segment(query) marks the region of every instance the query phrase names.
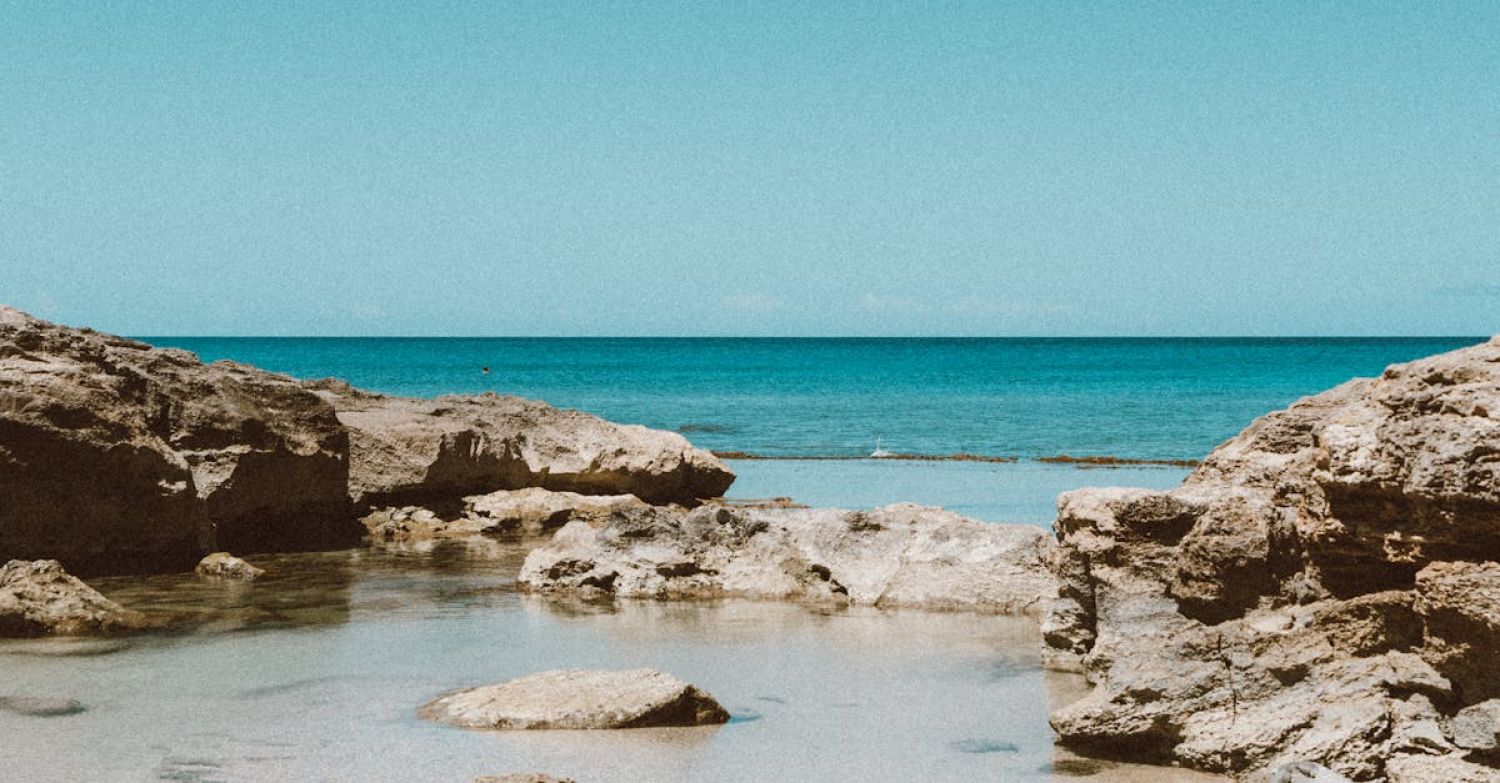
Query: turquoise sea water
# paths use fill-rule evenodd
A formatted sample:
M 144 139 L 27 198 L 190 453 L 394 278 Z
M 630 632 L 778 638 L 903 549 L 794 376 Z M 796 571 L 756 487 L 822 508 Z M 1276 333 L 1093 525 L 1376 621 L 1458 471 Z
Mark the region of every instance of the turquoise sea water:
M 1063 454 L 1194 460 L 1262 414 L 1355 376 L 1377 375 L 1388 365 L 1478 342 L 1483 338 L 1329 339 L 766 339 L 218 338 L 156 337 L 146 341 L 194 350 L 207 360 L 229 358 L 302 377 L 335 376 L 382 392 L 421 396 L 492 391 L 536 398 L 621 421 L 678 430 L 703 447 L 780 456 L 860 456 L 872 452 L 877 436 L 888 451 L 938 455 L 960 452 L 1028 457 Z

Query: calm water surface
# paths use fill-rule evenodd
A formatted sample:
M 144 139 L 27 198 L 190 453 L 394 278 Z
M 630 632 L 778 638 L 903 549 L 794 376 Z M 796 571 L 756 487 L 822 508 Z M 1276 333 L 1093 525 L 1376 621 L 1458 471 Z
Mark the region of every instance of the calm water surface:
M 1035 625 L 1030 620 L 907 611 L 845 610 L 756 602 L 595 604 L 559 602 L 515 592 L 512 579 L 524 554 L 516 543 L 448 544 L 424 551 L 373 550 L 256 557 L 270 573 L 251 585 L 216 584 L 185 575 L 100 580 L 102 590 L 130 606 L 190 618 L 181 632 L 115 642 L 16 641 L 0 644 L 5 694 L 75 698 L 87 707 L 81 714 L 44 718 L 0 712 L 6 780 L 351 781 L 466 781 L 483 774 L 540 769 L 586 781 L 1014 780 L 1189 781 L 1205 776 L 1080 760 L 1054 748 L 1045 718 L 1049 709 L 1081 693 L 1078 679 L 1041 670 Z M 728 706 L 735 720 L 722 727 L 614 732 L 475 732 L 426 723 L 414 717 L 417 706 L 449 689 L 488 683 L 552 667 L 659 667 L 705 688 Z

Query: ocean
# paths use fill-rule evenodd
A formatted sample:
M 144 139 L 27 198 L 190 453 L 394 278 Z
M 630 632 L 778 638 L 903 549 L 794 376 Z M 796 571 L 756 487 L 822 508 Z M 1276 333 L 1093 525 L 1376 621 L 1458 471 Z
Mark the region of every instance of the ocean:
M 1371 376 L 1396 363 L 1478 342 L 1484 338 L 1234 339 L 766 339 L 256 338 L 148 337 L 148 342 L 193 350 L 206 360 L 232 359 L 306 378 L 333 376 L 386 393 L 420 396 L 491 391 L 540 399 L 619 421 L 675 430 L 715 451 L 775 458 L 729 460 L 739 477 L 729 495 L 741 498 L 789 497 L 809 505 L 863 508 L 904 501 L 943 506 L 981 520 L 1050 524 L 1058 492 L 1097 483 L 1167 489 L 1189 472 L 1182 466 L 1145 464 L 1095 470 L 1037 460 L 1062 455 L 1147 460 L 1196 460 L 1258 416 L 1356 376 Z M 973 455 L 1017 459 L 1012 463 L 865 459 L 877 446 L 889 452 L 923 456 Z

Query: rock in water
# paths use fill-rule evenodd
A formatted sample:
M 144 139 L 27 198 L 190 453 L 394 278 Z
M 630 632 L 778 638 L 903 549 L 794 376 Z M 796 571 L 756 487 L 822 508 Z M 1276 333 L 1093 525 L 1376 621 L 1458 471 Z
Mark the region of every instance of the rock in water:
M 549 533 L 571 521 L 582 521 L 600 526 L 615 514 L 645 512 L 650 506 L 633 495 L 592 496 L 534 488 L 502 490 L 484 495 L 465 497 L 458 518 L 444 519 L 432 510 L 414 506 L 376 509 L 361 519 L 371 538 L 378 541 L 410 541 L 508 535 L 533 536 Z
M 195 571 L 198 575 L 207 577 L 240 580 L 253 580 L 265 574 L 264 570 L 226 552 L 215 552 L 204 557 L 196 566 Z
M 138 342 L 45 322 L 0 306 L 0 497 L 0 558 L 54 557 L 82 573 L 116 573 L 188 569 L 213 545 L 254 550 L 350 543 L 358 537 L 347 499 L 347 436 L 331 406 L 290 378 L 227 362 L 205 365 L 185 351 L 156 349 Z
M 1054 591 L 1048 567 L 1054 545 L 1044 530 L 1033 526 L 980 523 L 937 508 L 898 504 L 865 513 L 828 509 L 743 509 L 707 506 L 692 510 L 653 508 L 615 514 L 602 527 L 578 521 L 565 526 L 549 543 L 530 552 L 518 580 L 521 588 L 543 592 L 599 592 L 625 597 L 660 598 L 698 598 L 732 596 L 773 599 L 845 601 L 860 604 L 1015 613 L 1039 612 Z
M 435 497 L 448 498 L 530 486 L 588 494 L 632 494 L 649 503 L 690 503 L 722 495 L 733 481 L 733 473 L 709 452 L 695 448 L 680 434 L 612 423 L 590 415 L 524 399 L 487 394 L 469 397 L 449 396 L 428 400 L 391 397 L 359 391 L 337 381 L 319 381 L 306 384 L 335 406 L 351 437 L 350 491 L 356 501 L 369 508 L 426 503 Z
M 1492 654 L 1500 642 L 1500 567 L 1492 562 L 1500 552 L 1500 371 L 1500 340 L 1392 368 L 1375 380 L 1355 380 L 1262 418 L 1219 448 L 1176 490 L 1086 489 L 1059 498 L 1058 596 L 1044 622 L 1045 641 L 1055 653 L 1079 655 L 1095 689 L 1089 696 L 1054 713 L 1052 723 L 1064 742 L 1105 752 L 1242 775 L 1261 774 L 1292 762 L 1315 762 L 1351 779 L 1495 779 L 1484 758 L 1462 759 L 1454 740 L 1483 745 L 1487 711 L 1459 711 L 1500 695 Z
M 138 629 L 145 625 L 144 617 L 113 602 L 66 572 L 57 561 L 11 561 L 0 567 L 0 637 L 24 637 L 48 635 L 81 635 L 120 632 Z
M 426 719 L 466 728 L 493 729 L 609 729 L 720 724 L 730 719 L 728 713 L 712 697 L 687 683 L 656 670 L 640 669 L 624 671 L 565 670 L 539 673 L 495 685 L 463 690 L 445 695 L 420 708 L 419 715 Z
M 82 703 L 74 699 L 39 697 L 0 696 L 0 710 L 31 717 L 59 717 L 73 715 L 85 712 L 86 708 Z

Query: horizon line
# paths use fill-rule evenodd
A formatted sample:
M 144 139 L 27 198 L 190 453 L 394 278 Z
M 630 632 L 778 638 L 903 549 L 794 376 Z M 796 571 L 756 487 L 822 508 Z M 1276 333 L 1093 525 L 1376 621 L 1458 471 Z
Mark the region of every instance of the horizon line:
M 348 340 L 383 339 L 404 340 L 465 340 L 488 339 L 525 340 L 843 340 L 851 341 L 862 340 L 1106 340 L 1140 341 L 1159 340 L 1477 340 L 1485 341 L 1500 335 L 1496 334 L 1434 334 L 1254 335 L 906 335 L 572 335 L 479 334 L 469 335 L 410 335 L 375 334 L 365 335 L 312 334 L 280 335 L 252 334 L 175 334 L 123 335 L 128 338 L 145 341 L 156 339 L 303 339 Z

